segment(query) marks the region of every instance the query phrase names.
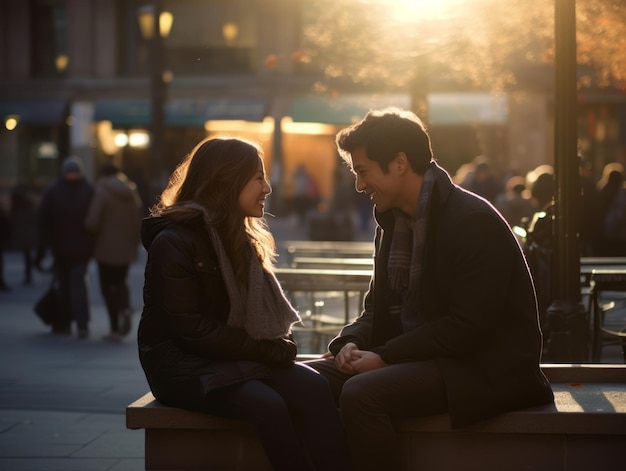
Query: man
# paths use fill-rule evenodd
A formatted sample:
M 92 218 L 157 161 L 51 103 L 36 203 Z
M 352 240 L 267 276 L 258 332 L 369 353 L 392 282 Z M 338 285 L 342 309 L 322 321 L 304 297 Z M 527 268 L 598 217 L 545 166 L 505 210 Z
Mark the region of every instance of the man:
M 59 315 L 52 327 L 53 334 L 70 335 L 72 321 L 76 322 L 79 338 L 84 339 L 88 337 L 89 307 L 87 270 L 93 249 L 93 241 L 85 226 L 85 218 L 94 192 L 92 184 L 84 177 L 82 162 L 73 156 L 63 161 L 60 177 L 44 192 L 38 212 L 38 229 L 40 244 L 35 265 L 39 267 L 47 249 L 51 250 L 54 261 L 54 273 L 59 285 Z
M 5 280 L 4 275 L 4 253 L 7 248 L 12 235 L 12 229 L 11 224 L 9 218 L 5 213 L 4 208 L 0 207 L 0 291 L 10 291 L 11 289 Z
M 430 140 L 421 121 L 414 114 L 396 109 L 369 112 L 362 121 L 337 134 L 338 149 L 356 176 L 356 189 L 369 195 L 376 209 L 375 267 L 362 314 L 331 342 L 326 358 L 308 363 L 328 378 L 340 408 L 352 450 L 355 470 L 400 469 L 400 447 L 393 425 L 393 417 L 417 417 L 448 412 L 453 428 L 461 427 L 503 412 L 554 401 L 552 391 L 540 368 L 542 341 L 532 280 L 522 252 L 506 221 L 483 199 L 453 184 L 448 174 L 433 159 Z
M 131 316 L 130 293 L 127 279 L 130 265 L 137 257 L 142 216 L 142 202 L 135 184 L 113 164 L 107 163 L 102 167 L 101 176 L 97 183 L 94 196 L 87 214 L 85 223 L 87 228 L 95 237 L 94 255 L 98 265 L 100 287 L 109 317 L 110 333 L 103 339 L 115 342 L 120 341 L 131 330 Z

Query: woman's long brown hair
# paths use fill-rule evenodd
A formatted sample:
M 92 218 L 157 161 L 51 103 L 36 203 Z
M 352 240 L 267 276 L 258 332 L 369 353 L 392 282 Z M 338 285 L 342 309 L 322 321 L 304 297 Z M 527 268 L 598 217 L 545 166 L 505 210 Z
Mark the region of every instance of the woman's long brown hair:
M 242 217 L 239 205 L 239 196 L 243 188 L 256 173 L 262 154 L 261 147 L 252 142 L 237 138 L 213 138 L 204 139 L 183 160 L 172 174 L 159 202 L 151 210 L 151 216 L 163 216 L 179 221 L 187 218 L 195 211 L 184 205 L 185 202 L 195 202 L 205 209 L 211 223 L 215 224 L 227 254 L 237 275 L 242 278 L 246 271 L 246 256 L 250 242 L 263 266 L 270 270 L 276 256 L 274 240 L 263 218 Z

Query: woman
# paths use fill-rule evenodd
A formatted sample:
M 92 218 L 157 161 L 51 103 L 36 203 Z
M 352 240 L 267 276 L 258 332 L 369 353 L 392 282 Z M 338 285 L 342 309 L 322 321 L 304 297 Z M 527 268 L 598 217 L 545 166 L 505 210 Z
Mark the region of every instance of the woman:
M 263 220 L 265 199 L 271 190 L 266 178 L 260 148 L 241 139 L 209 138 L 199 143 L 174 172 L 165 191 L 142 226 L 142 241 L 149 253 L 145 273 L 144 306 L 138 334 L 140 359 L 152 392 L 164 404 L 250 421 L 256 429 L 270 462 L 276 470 L 349 469 L 345 440 L 339 417 L 326 380 L 308 367 L 295 362 L 296 346 L 290 335 L 291 326 L 300 319 L 283 294 L 270 268 L 275 256 L 274 241 Z

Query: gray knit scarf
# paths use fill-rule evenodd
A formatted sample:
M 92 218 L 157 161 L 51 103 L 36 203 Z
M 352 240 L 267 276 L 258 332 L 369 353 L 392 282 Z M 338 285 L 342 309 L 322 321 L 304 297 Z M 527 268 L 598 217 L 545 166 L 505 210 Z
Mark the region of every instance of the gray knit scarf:
M 198 209 L 202 212 L 207 230 L 216 253 L 221 272 L 230 299 L 230 310 L 227 323 L 230 327 L 242 328 L 254 339 L 267 339 L 282 338 L 289 334 L 294 323 L 300 322 L 301 318 L 286 298 L 282 289 L 274 274 L 264 269 L 255 254 L 253 247 L 249 245 L 249 266 L 247 287 L 243 284 L 238 282 L 231 263 L 226 253 L 220 237 L 214 224 L 212 224 L 206 211 L 202 206 L 194 204 L 187 205 Z
M 389 281 L 392 291 L 400 295 L 403 303 L 389 306 L 389 314 L 401 316 L 403 326 L 408 329 L 416 325 L 417 316 L 415 315 L 422 273 L 423 256 L 433 191 L 436 179 L 435 171 L 431 165 L 424 174 L 421 191 L 417 204 L 416 218 L 413 223 L 402 211 L 394 209 L 394 227 L 393 238 L 391 243 L 388 264 Z

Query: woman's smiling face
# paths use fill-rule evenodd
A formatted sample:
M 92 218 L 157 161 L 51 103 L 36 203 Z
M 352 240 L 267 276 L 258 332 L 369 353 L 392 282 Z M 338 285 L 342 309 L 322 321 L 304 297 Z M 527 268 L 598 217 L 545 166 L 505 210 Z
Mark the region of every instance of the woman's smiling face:
M 259 158 L 258 170 L 243 188 L 239 196 L 239 206 L 243 217 L 263 217 L 266 196 L 272 192 L 271 188 L 266 178 L 264 170 L 263 161 Z

